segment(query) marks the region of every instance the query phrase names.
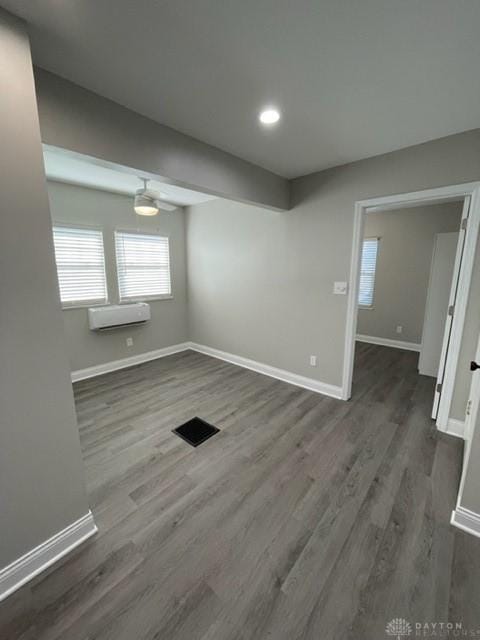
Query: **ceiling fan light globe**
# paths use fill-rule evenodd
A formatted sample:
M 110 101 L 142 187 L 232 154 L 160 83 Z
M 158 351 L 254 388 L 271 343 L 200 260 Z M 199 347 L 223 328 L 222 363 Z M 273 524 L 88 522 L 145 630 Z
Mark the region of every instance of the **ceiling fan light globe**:
M 134 208 L 137 215 L 148 216 L 153 216 L 158 214 L 158 210 L 156 207 L 150 206 L 135 206 Z
M 158 208 L 156 204 L 153 199 L 143 194 L 140 194 L 135 197 L 134 208 L 137 215 L 148 216 L 155 216 L 158 212 Z

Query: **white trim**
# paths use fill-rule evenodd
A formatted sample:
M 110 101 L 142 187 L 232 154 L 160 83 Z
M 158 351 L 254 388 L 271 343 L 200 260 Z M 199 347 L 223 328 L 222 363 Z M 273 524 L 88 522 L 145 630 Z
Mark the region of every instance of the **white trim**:
M 189 347 L 193 350 L 231 363 L 280 380 L 318 393 L 339 399 L 342 399 L 342 388 L 307 377 L 303 376 L 240 356 L 226 352 L 217 349 L 191 342 Z
M 457 366 L 467 300 L 473 268 L 473 261 L 480 220 L 480 181 L 403 194 L 399 194 L 359 201 L 355 202 L 355 207 L 350 270 L 350 283 L 347 306 L 342 386 L 342 398 L 348 400 L 351 396 L 355 341 L 358 310 L 358 287 L 360 271 L 360 252 L 364 221 L 366 211 L 397 209 L 401 207 L 417 206 L 422 204 L 444 202 L 471 197 L 471 203 L 458 288 L 456 311 L 453 318 L 452 333 L 447 369 L 444 377 L 437 426 L 446 428 L 453 392 L 453 385 Z
M 401 349 L 406 350 L 419 352 L 421 348 L 421 344 L 411 342 L 371 336 L 360 334 L 356 334 L 356 341 L 378 345 Z
M 479 373 L 471 374 L 471 381 L 469 391 L 469 396 L 467 404 L 467 408 L 465 414 L 465 438 L 468 447 L 473 438 L 475 430 L 479 428 L 477 425 L 480 417 L 480 378 Z M 480 333 L 479 335 L 474 360 L 476 363 L 480 362 Z
M 419 191 L 376 197 L 358 201 L 357 204 L 363 208 L 368 208 L 372 211 L 378 210 L 382 211 L 389 210 L 394 210 L 398 208 L 412 207 L 433 202 L 447 202 L 453 200 L 461 199 L 472 194 L 480 185 L 479 181 L 464 183 L 453 185 L 448 185 Z
M 303 376 L 262 363 L 206 346 L 191 342 L 187 342 L 147 352 L 126 358 L 105 363 L 80 370 L 71 372 L 72 383 L 83 380 L 160 358 L 190 349 L 231 363 L 286 382 L 329 396 L 340 399 L 342 398 L 342 388 L 310 378 Z
M 469 210 L 467 227 L 464 240 L 463 253 L 458 281 L 457 295 L 455 301 L 455 310 L 451 326 L 448 353 L 448 358 L 442 381 L 442 388 L 439 405 L 437 421 L 439 428 L 443 430 L 447 424 L 454 391 L 455 380 L 462 339 L 475 255 L 480 222 L 480 204 L 479 189 L 472 193 Z
M 450 523 L 460 529 L 477 537 L 480 537 L 480 515 L 461 506 L 457 506 L 452 512 Z
M 349 293 L 347 303 L 347 311 L 345 337 L 344 358 L 342 380 L 342 399 L 347 400 L 351 397 L 356 332 L 358 315 L 358 293 L 360 273 L 360 265 L 364 223 L 364 217 L 362 207 L 358 201 L 355 205 L 354 222 L 352 245 L 352 252 L 350 268 Z
M 466 433 L 465 445 L 463 451 L 463 455 L 462 470 L 456 504 L 456 508 L 452 513 L 451 524 L 458 526 L 469 533 L 473 533 L 470 528 L 463 528 L 467 525 L 466 518 L 462 518 L 462 514 L 465 516 L 474 513 L 469 510 L 461 506 L 467 471 L 470 458 L 471 446 L 471 440 Z
M 22 586 L 96 533 L 97 529 L 91 511 L 88 513 L 7 566 L 0 570 L 0 602 Z
M 470 461 L 472 446 L 472 441 L 475 434 L 475 429 L 478 429 L 479 414 L 480 388 L 480 380 L 475 374 L 472 378 L 472 382 L 470 387 L 469 406 L 467 411 L 464 431 L 465 447 L 464 445 L 462 471 L 457 498 L 456 508 L 452 515 L 451 523 L 467 532 L 480 537 L 480 515 L 462 506 L 464 489 L 466 482 L 467 474 L 474 463 Z M 480 335 L 479 338 L 475 358 L 477 362 L 480 358 Z
M 74 371 L 71 374 L 72 382 L 75 382 L 118 370 L 146 362 L 184 351 L 190 348 L 190 343 L 187 342 L 139 354 L 125 358 L 109 362 L 83 369 Z
M 456 363 L 454 363 L 448 359 L 451 352 L 452 338 L 454 331 L 454 318 L 449 314 L 447 314 L 444 327 L 441 351 L 437 376 L 437 386 L 435 387 L 434 400 L 431 417 L 435 420 L 438 427 L 445 432 L 448 420 L 450 406 L 446 410 L 445 403 L 441 401 L 443 396 L 444 400 L 449 394 L 453 394 L 453 387 L 454 381 L 448 373 L 448 367 L 452 366 L 456 367 Z M 468 221 L 471 198 L 468 197 L 464 200 L 461 219 L 462 223 L 459 230 L 455 257 L 448 302 L 448 308 L 458 308 L 457 301 L 459 298 L 459 289 L 461 268 L 464 263 L 463 262 L 466 234 L 463 224 L 464 219 Z M 458 326 L 458 319 L 455 325 Z
M 445 432 L 450 435 L 464 439 L 465 439 L 465 422 L 459 419 L 449 418 L 447 424 Z

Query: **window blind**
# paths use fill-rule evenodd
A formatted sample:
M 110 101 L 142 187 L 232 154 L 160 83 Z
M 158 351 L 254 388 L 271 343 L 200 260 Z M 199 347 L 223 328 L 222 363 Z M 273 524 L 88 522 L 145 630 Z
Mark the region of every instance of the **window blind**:
M 363 242 L 359 290 L 358 305 L 368 307 L 373 305 L 375 278 L 379 238 L 366 238 Z
M 56 263 L 61 301 L 64 306 L 72 306 L 91 303 L 107 303 L 107 292 L 105 272 L 103 237 L 102 231 L 97 229 L 75 228 L 60 226 L 54 226 L 53 231 Z
M 169 242 L 168 238 L 157 235 L 116 231 L 115 237 L 117 272 L 120 300 L 122 301 L 156 297 L 156 298 L 167 297 L 171 296 L 171 288 Z

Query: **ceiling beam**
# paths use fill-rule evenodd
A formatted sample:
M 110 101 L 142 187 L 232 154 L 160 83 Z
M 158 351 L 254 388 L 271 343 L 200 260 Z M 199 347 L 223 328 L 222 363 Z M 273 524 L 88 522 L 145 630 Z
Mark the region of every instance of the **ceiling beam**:
M 277 210 L 289 209 L 289 181 L 249 162 L 154 121 L 42 69 L 35 68 L 35 76 L 42 141 L 46 144 L 83 154 L 99 161 L 103 161 L 132 169 L 139 173 L 181 186 L 237 201 L 254 204 Z

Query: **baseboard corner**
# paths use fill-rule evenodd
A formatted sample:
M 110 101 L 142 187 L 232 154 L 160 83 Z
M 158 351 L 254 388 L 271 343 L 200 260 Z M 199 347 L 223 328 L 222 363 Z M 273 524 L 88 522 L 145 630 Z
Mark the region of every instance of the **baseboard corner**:
M 356 334 L 355 339 L 357 341 L 376 345 L 389 347 L 418 352 L 420 352 L 421 348 L 421 344 L 410 342 L 391 339 L 372 336 L 361 334 Z
M 342 400 L 344 399 L 344 392 L 342 387 L 326 383 L 281 369 L 256 361 L 250 359 L 193 342 L 189 342 L 189 349 L 230 363 L 285 382 L 331 397 Z
M 447 424 L 446 429 L 442 429 L 446 434 L 463 439 L 465 439 L 465 423 L 464 421 L 452 418 L 449 418 Z
M 13 593 L 36 576 L 80 545 L 98 531 L 91 511 L 89 510 L 86 514 L 19 558 L 0 570 L 0 603 Z
M 190 348 L 190 342 L 185 342 L 131 356 L 113 361 L 108 362 L 78 370 L 72 371 L 71 376 L 72 383 L 91 378 L 133 366 L 178 353 L 186 350 Z
M 450 523 L 463 531 L 480 538 L 480 514 L 474 512 L 461 506 L 457 506 L 452 512 Z

